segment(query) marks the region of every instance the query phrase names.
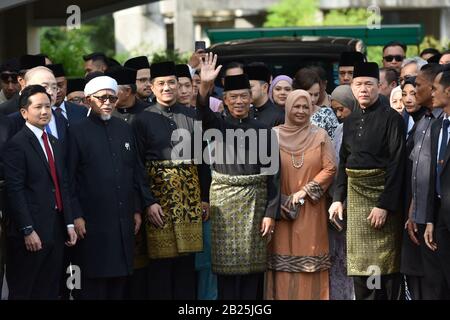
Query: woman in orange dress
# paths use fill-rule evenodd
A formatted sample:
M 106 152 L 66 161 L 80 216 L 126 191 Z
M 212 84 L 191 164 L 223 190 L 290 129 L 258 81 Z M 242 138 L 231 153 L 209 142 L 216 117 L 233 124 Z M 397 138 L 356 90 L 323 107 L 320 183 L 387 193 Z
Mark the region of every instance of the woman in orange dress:
M 269 269 L 266 275 L 266 299 L 295 300 L 324 300 L 329 299 L 329 276 L 330 260 L 328 238 L 326 200 L 324 195 L 326 190 L 332 182 L 336 171 L 334 150 L 331 140 L 326 131 L 310 123 L 311 115 L 317 111 L 308 92 L 303 90 L 294 90 L 287 98 L 285 108 L 286 113 L 285 124 L 275 128 L 279 136 L 281 163 L 281 193 L 288 196 L 293 194 L 293 201 L 303 203 L 300 208 L 300 213 L 295 220 L 281 220 L 277 222 L 269 247 Z

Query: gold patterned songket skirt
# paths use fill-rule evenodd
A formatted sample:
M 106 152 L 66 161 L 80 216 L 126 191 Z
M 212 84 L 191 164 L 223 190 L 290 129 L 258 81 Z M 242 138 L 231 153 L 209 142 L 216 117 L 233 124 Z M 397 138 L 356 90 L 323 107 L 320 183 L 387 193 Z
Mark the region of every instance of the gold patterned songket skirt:
M 214 273 L 226 275 L 234 275 L 264 272 L 267 267 L 266 241 L 261 236 L 260 229 L 262 220 L 265 215 L 267 197 L 266 176 L 260 175 L 246 175 L 236 176 L 221 174 L 213 171 L 210 195 L 212 238 L 212 269 Z
M 163 220 L 165 224 L 161 229 L 148 222 L 146 224 L 147 246 L 149 258 L 153 259 L 177 257 L 184 254 L 203 251 L 202 230 L 202 215 L 200 185 L 198 175 L 197 167 L 190 162 L 179 160 L 177 161 L 166 160 L 162 161 L 151 161 L 146 165 L 149 178 L 151 181 L 151 189 L 152 193 L 160 205 L 165 216 Z
M 373 270 L 380 270 L 381 275 L 385 275 L 399 272 L 400 268 L 400 256 L 402 228 L 401 223 L 401 214 L 389 212 L 384 226 L 380 229 L 376 229 L 370 225 L 370 220 L 366 220 L 370 214 L 372 209 L 377 206 L 379 197 L 384 190 L 385 178 L 385 171 L 381 169 L 358 170 L 354 169 L 346 169 L 348 180 L 347 211 L 347 268 L 349 276 L 368 276 L 373 274 Z

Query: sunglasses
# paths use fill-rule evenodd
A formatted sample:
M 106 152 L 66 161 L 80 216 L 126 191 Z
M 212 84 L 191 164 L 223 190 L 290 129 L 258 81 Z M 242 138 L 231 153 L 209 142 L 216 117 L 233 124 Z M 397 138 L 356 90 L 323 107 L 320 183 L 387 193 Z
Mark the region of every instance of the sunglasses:
M 388 62 L 392 62 L 394 59 L 398 62 L 402 62 L 403 61 L 405 57 L 401 55 L 386 55 L 388 56 L 384 56 L 383 59 Z
M 97 99 L 102 103 L 105 103 L 108 99 L 110 103 L 115 103 L 118 99 L 118 97 L 117 96 L 109 95 L 105 95 L 101 96 L 92 96 Z
M 7 83 L 11 83 L 15 84 L 18 83 L 17 74 L 7 73 L 2 73 L 0 77 L 3 82 Z

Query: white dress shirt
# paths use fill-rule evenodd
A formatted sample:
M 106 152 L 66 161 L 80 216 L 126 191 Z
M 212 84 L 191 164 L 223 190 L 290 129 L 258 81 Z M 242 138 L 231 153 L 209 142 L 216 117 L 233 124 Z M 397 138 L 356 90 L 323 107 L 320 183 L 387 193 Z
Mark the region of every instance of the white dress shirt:
M 45 155 L 48 162 L 48 157 L 45 149 L 44 142 L 42 137 L 44 130 L 41 129 L 33 125 L 28 122 L 25 123 L 25 124 L 34 134 L 38 140 Z M 53 150 L 50 142 L 49 141 L 49 146 L 51 150 L 53 157 Z

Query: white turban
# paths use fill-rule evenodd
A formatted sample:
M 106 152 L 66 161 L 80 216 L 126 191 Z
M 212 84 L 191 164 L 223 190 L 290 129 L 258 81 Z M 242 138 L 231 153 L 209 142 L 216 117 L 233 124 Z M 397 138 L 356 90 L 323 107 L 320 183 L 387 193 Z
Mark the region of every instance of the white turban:
M 94 78 L 88 82 L 85 86 L 84 91 L 85 96 L 88 96 L 93 94 L 101 90 L 108 90 L 106 89 L 113 90 L 116 94 L 118 90 L 118 85 L 115 79 L 112 78 L 108 76 L 100 76 Z

